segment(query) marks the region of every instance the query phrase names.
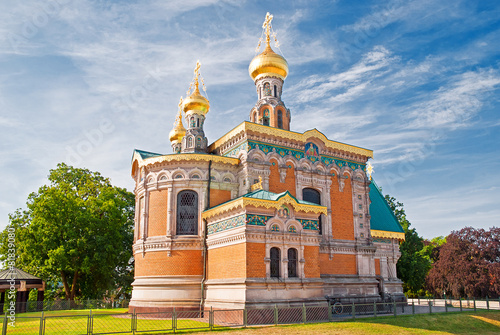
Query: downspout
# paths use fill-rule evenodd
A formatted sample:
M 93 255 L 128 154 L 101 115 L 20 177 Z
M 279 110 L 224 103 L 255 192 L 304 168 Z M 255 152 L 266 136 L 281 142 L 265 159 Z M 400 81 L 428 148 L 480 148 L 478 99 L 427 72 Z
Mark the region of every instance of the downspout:
M 203 275 L 201 283 L 201 292 L 200 309 L 200 313 L 203 313 L 205 299 L 204 286 L 206 278 L 206 273 L 207 243 L 206 244 L 207 238 L 207 220 L 203 219 L 204 228 L 203 237 L 203 248 L 202 252 L 203 262 Z M 210 209 L 210 198 L 211 176 L 211 170 L 212 162 L 210 159 L 208 167 L 208 172 L 207 195 L 207 200 L 205 210 Z

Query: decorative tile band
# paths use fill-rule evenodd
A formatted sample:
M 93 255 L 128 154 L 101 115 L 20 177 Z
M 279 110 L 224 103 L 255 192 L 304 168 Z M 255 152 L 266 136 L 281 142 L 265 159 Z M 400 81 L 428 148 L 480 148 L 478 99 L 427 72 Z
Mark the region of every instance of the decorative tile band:
M 246 214 L 246 224 L 248 225 L 265 226 L 267 221 L 271 218 L 272 218 L 272 216 L 256 215 L 250 214 Z
M 391 240 L 390 239 L 378 238 L 373 238 L 373 242 L 376 243 L 384 243 L 391 244 Z
M 299 160 L 306 158 L 314 163 L 319 160 L 327 166 L 331 164 L 335 164 L 341 168 L 346 166 L 352 169 L 352 170 L 361 169 L 365 172 L 365 165 L 335 158 L 330 156 L 322 155 L 312 155 L 306 154 L 306 151 L 300 151 L 293 149 L 270 145 L 265 143 L 253 141 L 248 141 L 241 144 L 224 155 L 228 157 L 237 157 L 237 156 L 241 150 L 245 150 L 249 151 L 253 149 L 258 149 L 267 154 L 271 152 L 275 152 L 282 157 L 289 155 Z
M 237 216 L 231 218 L 214 223 L 210 224 L 207 228 L 208 232 L 208 235 L 226 230 L 245 225 L 246 221 L 245 218 L 245 214 Z
M 302 225 L 303 229 L 315 230 L 319 230 L 319 225 L 317 220 L 313 220 L 297 219 Z

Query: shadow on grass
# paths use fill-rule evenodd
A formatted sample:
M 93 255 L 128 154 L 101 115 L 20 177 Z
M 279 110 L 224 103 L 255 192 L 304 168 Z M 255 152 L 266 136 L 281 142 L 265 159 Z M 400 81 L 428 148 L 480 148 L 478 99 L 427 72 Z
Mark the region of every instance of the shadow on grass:
M 379 324 L 391 325 L 406 329 L 418 329 L 432 331 L 438 331 L 453 334 L 500 334 L 500 311 L 482 311 L 475 313 L 456 313 L 440 314 L 418 315 L 400 316 L 395 318 L 391 317 L 373 318 L 356 321 L 360 323 Z

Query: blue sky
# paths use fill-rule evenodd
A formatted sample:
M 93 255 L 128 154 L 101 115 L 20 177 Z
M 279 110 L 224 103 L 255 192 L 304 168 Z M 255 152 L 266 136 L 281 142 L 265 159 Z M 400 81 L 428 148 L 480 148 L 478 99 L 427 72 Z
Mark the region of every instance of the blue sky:
M 290 69 L 282 98 L 292 114 L 292 130 L 299 131 L 316 128 L 332 139 L 374 150 L 374 178 L 382 189 L 404 203 L 409 220 L 421 235 L 429 239 L 466 226 L 483 227 L 499 226 L 500 213 L 500 158 L 498 146 L 500 140 L 500 3 L 496 1 L 286 1 L 258 2 L 202 0 L 166 1 L 160 0 L 130 1 L 24 0 L 0 2 L 0 136 L 1 140 L 0 229 L 8 223 L 8 214 L 25 205 L 27 195 L 46 182 L 48 171 L 61 161 L 100 172 L 117 185 L 133 190 L 130 174 L 130 159 L 134 148 L 163 153 L 171 153 L 168 135 L 175 118 L 179 98 L 188 88 L 196 60 L 200 60 L 211 106 L 205 125 L 206 136 L 212 142 L 245 119 L 257 99 L 254 85 L 248 74 L 248 65 L 254 56 L 266 11 L 274 15 L 273 26 Z

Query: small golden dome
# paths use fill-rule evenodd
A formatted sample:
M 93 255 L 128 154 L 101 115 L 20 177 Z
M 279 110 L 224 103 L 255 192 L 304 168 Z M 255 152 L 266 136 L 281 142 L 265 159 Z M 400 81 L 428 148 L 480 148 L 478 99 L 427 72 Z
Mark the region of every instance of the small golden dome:
M 249 73 L 254 82 L 263 77 L 277 77 L 283 80 L 287 77 L 288 73 L 288 64 L 285 58 L 277 54 L 273 51 L 268 43 L 264 51 L 260 54 L 253 58 L 250 64 L 249 69 Z
M 204 96 L 202 96 L 198 88 L 198 84 L 196 81 L 195 85 L 195 89 L 193 93 L 189 97 L 184 100 L 182 108 L 184 112 L 188 113 L 188 112 L 197 114 L 206 115 L 208 112 L 210 107 L 209 102 Z
M 193 93 L 188 96 L 184 101 L 182 106 L 182 110 L 186 113 L 193 114 L 191 113 L 205 115 L 208 113 L 210 107 L 208 99 L 201 95 L 199 88 L 199 79 L 200 75 L 199 70 L 201 66 L 200 62 L 198 60 L 194 72 L 195 77 L 194 80 L 194 89 Z M 188 92 L 190 91 L 192 86 L 190 85 Z
M 179 143 L 181 142 L 183 137 L 185 136 L 186 130 L 183 125 L 182 122 L 182 116 L 180 108 L 179 110 L 176 119 L 174 123 L 174 128 L 170 131 L 169 136 L 170 142 L 175 143 L 173 144 Z M 179 108 L 181 106 L 182 102 L 182 97 L 181 100 L 179 104 Z

